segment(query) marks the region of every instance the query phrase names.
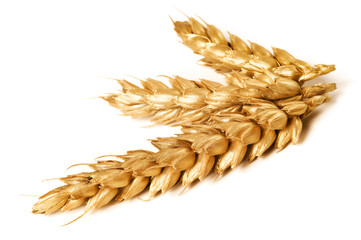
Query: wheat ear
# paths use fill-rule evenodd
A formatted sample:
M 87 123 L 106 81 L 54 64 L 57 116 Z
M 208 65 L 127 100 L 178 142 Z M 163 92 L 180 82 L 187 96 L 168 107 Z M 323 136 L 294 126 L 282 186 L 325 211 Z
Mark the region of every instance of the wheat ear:
M 287 115 L 273 104 L 260 100 L 248 106 L 244 106 L 242 112 L 213 115 L 207 125 L 199 125 L 183 126 L 182 133 L 174 137 L 153 139 L 152 144 L 160 150 L 156 152 L 142 150 L 130 151 L 125 155 L 116 155 L 121 161 L 105 161 L 101 160 L 93 164 L 85 164 L 95 170 L 94 172 L 84 172 L 60 178 L 66 185 L 57 188 L 40 197 L 38 202 L 33 206 L 33 213 L 43 213 L 48 214 L 59 210 L 64 211 L 76 208 L 86 202 L 84 214 L 107 204 L 113 199 L 120 201 L 131 198 L 144 191 L 149 184 L 149 197 L 155 196 L 160 190 L 163 194 L 180 180 L 185 188 L 194 181 L 204 179 L 214 167 L 216 173 L 221 174 L 229 167 L 234 168 L 244 159 L 247 152 L 250 162 L 259 157 L 274 143 L 279 150 L 283 149 L 291 140 L 293 144 L 297 143 L 302 130 L 302 118 L 310 113 L 314 108 L 329 100 L 327 94 L 313 96 L 305 103 L 309 107 L 299 115 Z M 298 97 L 281 101 L 279 104 L 286 106 L 291 102 L 297 101 Z
M 241 40 L 232 35 L 229 45 L 224 39 L 223 35 L 213 26 L 209 25 L 205 27 L 190 17 L 188 22 L 174 22 L 179 35 L 184 37 L 192 47 L 206 55 L 207 62 L 224 70 L 238 70 L 226 75 L 228 86 L 206 80 L 192 81 L 178 77 L 170 78 L 172 89 L 158 81 L 151 79 L 142 82 L 143 89 L 126 81 L 119 81 L 124 90 L 119 94 L 114 94 L 104 97 L 110 104 L 121 109 L 125 115 L 136 117 L 153 116 L 153 122 L 167 124 L 178 121 L 189 125 L 182 125 L 182 133 L 172 137 L 152 140 L 152 144 L 157 148 L 157 152 L 141 150 L 130 151 L 123 155 L 115 155 L 120 161 L 102 160 L 105 156 L 99 157 L 97 163 L 86 164 L 95 171 L 69 175 L 59 179 L 66 184 L 41 196 L 33 208 L 33 213 L 43 213 L 48 214 L 59 210 L 64 211 L 76 208 L 86 203 L 84 214 L 107 204 L 112 200 L 121 201 L 135 197 L 149 187 L 149 198 L 153 197 L 159 192 L 165 192 L 180 181 L 185 188 L 195 181 L 204 179 L 213 169 L 219 175 L 229 168 L 235 168 L 243 159 L 247 158 L 252 161 L 259 157 L 274 144 L 280 151 L 290 143 L 297 144 L 302 130 L 302 120 L 310 114 L 317 107 L 330 100 L 327 93 L 336 89 L 335 84 L 318 84 L 307 87 L 301 87 L 304 81 L 333 70 L 333 66 L 318 65 L 314 68 L 288 55 L 280 50 L 276 50 L 274 56 L 258 45 L 251 43 L 251 48 L 245 47 Z M 248 58 L 244 62 L 238 55 L 246 52 Z M 233 57 L 233 61 L 241 64 L 231 64 L 227 61 Z M 195 117 L 193 116 L 203 112 L 207 114 Z M 276 64 L 272 67 L 266 65 L 271 62 Z M 192 41 L 198 37 L 199 41 Z M 226 49 L 226 44 L 231 46 Z M 212 59 L 212 54 L 217 56 Z
M 258 125 L 250 121 L 243 121 L 237 122 L 228 120 L 213 126 L 203 126 L 185 127 L 182 134 L 172 138 L 160 138 L 152 141 L 153 145 L 159 148 L 159 152 L 153 152 L 141 150 L 131 151 L 124 155 L 115 156 L 123 161 L 101 161 L 88 165 L 96 171 L 92 172 L 84 172 L 60 178 L 66 185 L 57 188 L 40 197 L 38 202 L 33 206 L 33 213 L 43 213 L 48 214 L 59 210 L 64 211 L 76 208 L 86 202 L 85 213 L 98 208 L 107 204 L 113 199 L 120 201 L 131 198 L 142 192 L 149 185 L 149 197 L 155 196 L 158 191 L 165 192 L 179 181 L 186 187 L 196 180 L 203 180 L 213 168 L 217 158 L 216 170 L 219 174 L 229 167 L 234 167 L 240 163 L 249 147 L 252 159 L 261 155 L 275 140 L 276 131 L 268 130 L 262 131 Z M 243 125 L 237 131 L 233 130 L 226 134 L 218 129 L 228 128 L 229 124 Z
M 191 48 L 194 52 L 203 56 L 202 60 L 205 64 L 221 72 L 228 72 L 234 70 L 242 71 L 246 74 L 253 74 L 253 72 L 263 72 L 264 69 L 268 70 L 275 74 L 295 80 L 302 81 L 306 81 L 335 70 L 335 65 L 318 64 L 313 67 L 307 63 L 294 57 L 285 50 L 277 48 L 273 48 L 273 54 L 263 47 L 255 43 L 250 42 L 249 46 L 241 39 L 235 35 L 229 33 L 230 41 L 227 41 L 221 31 L 214 26 L 204 22 L 204 25 L 192 17 L 188 17 L 188 21 L 173 21 L 175 29 L 178 35 L 182 40 L 183 44 Z
M 111 94 L 102 98 L 110 103 L 110 105 L 121 110 L 124 115 L 135 117 L 147 117 L 152 116 L 151 121 L 157 124 L 194 124 L 205 123 L 214 115 L 218 115 L 224 113 L 239 113 L 246 111 L 248 112 L 248 118 L 258 121 L 261 126 L 265 123 L 256 119 L 260 119 L 259 115 L 267 116 L 276 115 L 283 119 L 285 124 L 287 118 L 285 113 L 289 115 L 301 115 L 308 111 L 310 98 L 316 96 L 328 93 L 336 88 L 336 84 L 317 84 L 313 86 L 305 87 L 300 87 L 295 81 L 287 79 L 284 81 L 279 78 L 272 79 L 272 76 L 265 80 L 258 80 L 243 76 L 239 73 L 234 73 L 226 77 L 228 81 L 233 84 L 229 86 L 225 86 L 219 83 L 207 80 L 195 81 L 182 78 L 178 76 L 172 77 L 168 77 L 172 87 L 170 87 L 159 81 L 152 79 L 147 79 L 141 82 L 143 88 L 137 86 L 125 80 L 117 80 L 122 87 L 122 89 L 119 93 Z M 250 107 L 254 111 L 249 111 Z

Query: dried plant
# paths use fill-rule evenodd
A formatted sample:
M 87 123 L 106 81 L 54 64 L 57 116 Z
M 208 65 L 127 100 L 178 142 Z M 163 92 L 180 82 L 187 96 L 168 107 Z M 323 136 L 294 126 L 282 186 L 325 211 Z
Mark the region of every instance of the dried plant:
M 181 22 L 179 21 L 173 21 L 175 30 L 185 45 L 192 49 L 196 53 L 204 57 L 202 60 L 205 64 L 221 72 L 227 72 L 236 70 L 252 76 L 254 73 L 263 72 L 267 70 L 277 75 L 300 81 L 306 81 L 335 70 L 335 65 L 318 64 L 313 67 L 304 61 L 297 59 L 285 50 L 277 48 L 273 48 L 273 54 L 265 48 L 251 41 L 249 46 L 241 39 L 235 35 L 229 33 L 229 40 L 228 42 L 220 30 L 213 25 L 208 24 L 203 21 L 205 26 L 192 17 L 188 17 L 188 21 Z
M 101 160 L 93 164 L 85 164 L 96 171 L 90 172 L 84 172 L 59 178 L 65 185 L 55 189 L 40 197 L 38 202 L 33 206 L 33 213 L 43 213 L 48 214 L 59 210 L 64 211 L 76 208 L 86 202 L 85 213 L 107 204 L 113 199 L 119 202 L 134 197 L 143 191 L 149 185 L 149 197 L 154 197 L 160 190 L 163 194 L 180 180 L 185 188 L 196 180 L 203 180 L 213 168 L 217 174 L 222 174 L 228 167 L 235 168 L 244 159 L 247 152 L 250 162 L 259 157 L 276 141 L 276 146 L 280 149 L 284 148 L 290 141 L 296 145 L 302 129 L 302 123 L 299 116 L 294 116 L 284 123 L 283 117 L 270 114 L 268 119 L 262 119 L 267 124 L 261 125 L 256 123 L 253 119 L 238 113 L 229 113 L 213 116 L 207 125 L 182 126 L 182 133 L 174 137 L 154 139 L 151 143 L 160 151 L 156 152 L 141 150 L 130 151 L 124 155 L 111 155 L 120 159 L 120 161 L 108 160 Z M 276 129 L 281 129 L 277 137 Z M 110 157 L 107 155 L 100 158 Z
M 296 81 L 287 79 L 285 81 L 274 84 L 279 78 L 270 83 L 265 81 L 251 79 L 238 73 L 236 73 L 231 76 L 227 76 L 228 82 L 232 82 L 232 85 L 225 86 L 219 83 L 207 80 L 195 81 L 182 78 L 178 76 L 172 77 L 168 77 L 172 87 L 170 87 L 159 81 L 152 79 L 141 81 L 143 88 L 137 86 L 125 80 L 118 80 L 123 89 L 118 93 L 110 94 L 102 98 L 109 102 L 111 106 L 115 107 L 121 110 L 124 115 L 135 117 L 147 117 L 152 116 L 151 121 L 157 124 L 194 124 L 207 123 L 212 116 L 224 113 L 235 113 L 246 114 L 248 118 L 257 122 L 261 125 L 264 125 L 265 117 L 273 115 L 283 119 L 281 127 L 276 129 L 281 129 L 287 121 L 287 115 L 292 116 L 297 115 L 302 117 L 306 112 L 310 112 L 310 102 L 317 96 L 324 95 L 336 88 L 335 84 L 318 84 L 307 87 L 300 87 Z
M 85 164 L 95 170 L 94 172 L 84 172 L 60 178 L 66 185 L 59 187 L 40 197 L 38 202 L 33 206 L 33 213 L 43 213 L 48 214 L 58 210 L 64 211 L 76 208 L 86 202 L 85 213 L 107 204 L 114 198 L 118 202 L 132 198 L 144 191 L 149 184 L 149 197 L 153 197 L 160 191 L 164 193 L 179 181 L 186 187 L 196 180 L 203 180 L 213 168 L 217 174 L 221 174 L 228 168 L 235 169 L 246 156 L 252 161 L 259 157 L 273 144 L 281 151 L 289 142 L 297 143 L 302 130 L 302 119 L 323 103 L 328 101 L 329 97 L 325 94 L 313 96 L 304 101 L 300 101 L 303 96 L 299 95 L 289 99 L 279 100 L 276 104 L 266 100 L 254 99 L 247 104 L 243 105 L 240 111 L 219 113 L 213 115 L 208 119 L 207 124 L 194 124 L 182 127 L 182 133 L 175 137 L 152 139 L 152 144 L 160 150 L 156 152 L 141 150 L 130 151 L 124 155 L 111 155 L 120 159 L 120 161 L 108 160 L 101 160 L 93 164 Z M 107 155 L 100 158 L 110 157 Z
M 177 33 L 186 45 L 191 47 L 195 52 L 205 56 L 205 62 L 215 68 L 225 71 L 226 85 L 207 80 L 193 81 L 178 76 L 168 77 L 171 87 L 157 80 L 147 79 L 141 82 L 142 88 L 125 80 L 117 80 L 122 87 L 120 92 L 102 97 L 125 115 L 135 117 L 150 117 L 155 124 L 174 124 L 181 125 L 182 133 L 173 137 L 161 138 L 150 141 L 159 150 L 155 152 L 142 150 L 129 151 L 124 155 L 105 155 L 98 158 L 96 163 L 76 164 L 89 166 L 94 171 L 75 174 L 60 178 L 65 184 L 41 196 L 33 208 L 33 213 L 48 213 L 70 210 L 86 204 L 84 214 L 107 204 L 114 199 L 119 202 L 132 198 L 149 188 L 149 198 L 153 197 L 159 192 L 164 193 L 180 181 L 185 188 L 197 180 L 203 180 L 212 170 L 219 175 L 229 168 L 233 169 L 245 159 L 252 161 L 258 158 L 273 145 L 281 151 L 290 143 L 297 144 L 302 130 L 302 120 L 316 108 L 330 99 L 327 93 L 336 89 L 336 85 L 322 83 L 311 86 L 303 86 L 304 81 L 333 70 L 334 66 L 318 65 L 314 67 L 294 58 L 283 50 L 274 49 L 274 56 L 259 45 L 251 43 L 250 48 L 241 40 L 232 34 L 229 44 L 217 28 L 211 25 L 205 27 L 192 18 L 187 22 L 174 22 Z M 119 160 L 106 160 L 107 157 L 114 157 Z

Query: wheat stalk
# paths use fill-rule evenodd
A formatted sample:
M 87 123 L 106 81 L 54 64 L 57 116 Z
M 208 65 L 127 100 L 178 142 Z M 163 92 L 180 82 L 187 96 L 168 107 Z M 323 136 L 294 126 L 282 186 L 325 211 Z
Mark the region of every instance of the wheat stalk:
M 91 210 L 96 209 L 109 203 L 114 197 L 116 201 L 122 201 L 133 197 L 144 191 L 149 182 L 149 197 L 154 197 L 160 190 L 163 194 L 180 180 L 185 188 L 196 180 L 203 180 L 215 166 L 216 173 L 220 174 L 229 167 L 233 168 L 241 162 L 248 148 L 251 160 L 260 156 L 275 140 L 275 130 L 263 130 L 255 123 L 237 115 L 225 117 L 219 116 L 211 126 L 205 125 L 186 127 L 182 129 L 183 133 L 171 138 L 161 138 L 151 141 L 160 151 L 156 152 L 141 150 L 131 151 L 124 155 L 115 156 L 123 161 L 100 161 L 88 165 L 96 171 L 69 175 L 59 179 L 67 184 L 59 187 L 40 197 L 38 202 L 33 206 L 33 213 L 43 213 L 48 214 L 58 210 L 65 211 L 75 208 L 86 202 L 85 213 Z M 237 131 L 231 126 L 237 126 Z
M 252 161 L 259 157 L 275 142 L 275 146 L 281 151 L 291 140 L 293 144 L 297 143 L 302 130 L 302 118 L 324 102 L 328 101 L 328 96 L 324 94 L 314 96 L 304 103 L 308 105 L 307 109 L 299 115 L 286 115 L 283 111 L 263 100 L 259 101 L 254 105 L 244 106 L 245 110 L 239 113 L 228 113 L 213 115 L 207 124 L 183 126 L 182 133 L 174 137 L 154 139 L 151 143 L 160 150 L 156 152 L 141 150 L 130 151 L 124 155 L 111 155 L 123 161 L 117 161 L 111 160 L 107 161 L 101 160 L 93 164 L 85 164 L 95 170 L 94 172 L 84 172 L 60 178 L 66 185 L 57 188 L 40 197 L 38 202 L 33 206 L 33 213 L 43 213 L 48 214 L 59 210 L 64 211 L 76 208 L 86 202 L 84 214 L 107 204 L 114 198 L 118 202 L 132 198 L 144 191 L 149 184 L 149 198 L 160 192 L 164 193 L 179 181 L 186 187 L 196 180 L 203 180 L 213 168 L 218 175 L 223 173 L 229 166 L 233 169 L 248 155 L 248 159 Z M 293 99 L 280 102 L 284 106 L 297 100 Z M 276 108 L 285 115 L 280 115 L 272 111 Z M 254 113 L 259 117 L 252 117 Z M 287 116 L 285 123 L 283 116 Z M 111 156 L 106 155 L 99 158 Z
M 108 101 L 110 105 L 121 110 L 123 115 L 135 117 L 147 117 L 152 116 L 151 121 L 157 124 L 171 124 L 175 123 L 183 125 L 188 123 L 193 124 L 205 123 L 214 115 L 225 113 L 247 111 L 249 118 L 257 121 L 260 125 L 264 125 L 264 121 L 259 121 L 260 115 L 267 116 L 273 115 L 283 119 L 283 123 L 280 127 L 274 129 L 281 129 L 287 120 L 286 115 L 301 115 L 308 111 L 310 98 L 330 92 L 336 88 L 335 84 L 317 84 L 313 86 L 305 87 L 300 87 L 297 82 L 287 79 L 284 81 L 271 75 L 267 80 L 258 80 L 236 73 L 227 76 L 227 81 L 233 84 L 229 86 L 225 86 L 219 83 L 207 80 L 195 81 L 182 78 L 178 76 L 172 77 L 168 77 L 172 87 L 170 87 L 159 81 L 150 78 L 140 82 L 143 88 L 137 86 L 125 80 L 117 80 L 122 87 L 121 92 L 102 97 L 104 100 Z M 278 107 L 285 112 L 279 111 Z
M 218 28 L 203 21 L 205 25 L 203 25 L 198 21 L 192 17 L 188 17 L 188 21 L 173 21 L 174 25 L 174 29 L 182 40 L 183 44 L 191 48 L 194 52 L 203 56 L 202 60 L 205 64 L 221 72 L 227 72 L 235 70 L 242 71 L 243 73 L 252 75 L 256 72 L 262 72 L 266 69 L 277 75 L 300 81 L 306 81 L 335 70 L 335 65 L 318 64 L 313 67 L 304 61 L 297 59 L 285 50 L 273 47 L 273 54 L 263 47 L 255 43 L 250 42 L 249 46 L 241 39 L 235 35 L 229 33 L 229 42 Z
M 241 40 L 232 34 L 229 44 L 218 29 L 211 25 L 205 27 L 191 17 L 188 22 L 174 22 L 175 28 L 185 44 L 190 46 L 195 52 L 204 55 L 206 62 L 215 68 L 231 72 L 225 74 L 227 85 L 205 80 L 195 81 L 182 78 L 178 76 L 168 77 L 171 87 L 151 78 L 141 81 L 141 88 L 125 80 L 118 80 L 123 89 L 119 93 L 101 97 L 120 110 L 125 115 L 136 117 L 150 116 L 155 124 L 181 124 L 182 133 L 173 137 L 161 138 L 150 141 L 159 150 L 155 152 L 143 150 L 128 151 L 125 155 L 106 155 L 99 157 L 96 163 L 72 165 L 87 165 L 95 171 L 75 174 L 60 178 L 65 184 L 44 194 L 33 207 L 33 213 L 49 214 L 59 210 L 64 211 L 71 210 L 85 204 L 84 214 L 107 204 L 114 199 L 119 202 L 132 198 L 149 189 L 149 199 L 160 192 L 164 193 L 179 182 L 186 188 L 196 180 L 203 180 L 212 170 L 220 176 L 227 168 L 233 169 L 245 159 L 252 161 L 258 158 L 273 145 L 280 151 L 290 143 L 297 144 L 302 130 L 302 120 L 316 108 L 330 99 L 327 93 L 336 89 L 336 85 L 322 83 L 304 87 L 302 82 L 333 70 L 334 66 L 318 65 L 314 67 L 294 58 L 283 50 L 274 49 L 274 56 L 259 45 L 251 43 L 250 48 Z M 103 160 L 111 156 L 120 160 Z

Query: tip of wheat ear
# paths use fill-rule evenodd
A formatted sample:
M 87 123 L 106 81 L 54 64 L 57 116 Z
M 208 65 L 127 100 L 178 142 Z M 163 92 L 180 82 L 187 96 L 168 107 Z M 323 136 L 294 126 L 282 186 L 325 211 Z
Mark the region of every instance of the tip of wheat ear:
M 186 45 L 205 57 L 204 63 L 226 73 L 227 86 L 207 80 L 196 81 L 188 80 L 178 76 L 168 77 L 171 87 L 158 80 L 152 79 L 141 80 L 141 87 L 127 81 L 116 79 L 122 87 L 122 92 L 101 97 L 126 115 L 134 117 L 152 116 L 155 123 L 170 124 L 176 122 L 182 126 L 181 133 L 175 136 L 150 140 L 157 151 L 138 150 L 130 151 L 123 155 L 105 155 L 98 157 L 96 163 L 78 164 L 70 166 L 86 165 L 94 171 L 74 174 L 59 178 L 65 185 L 56 188 L 41 196 L 33 208 L 34 214 L 50 214 L 57 211 L 67 211 L 85 205 L 84 213 L 69 223 L 76 221 L 90 211 L 97 209 L 114 200 L 118 202 L 133 198 L 148 189 L 150 199 L 160 193 L 165 193 L 179 182 L 184 186 L 183 191 L 195 181 L 201 181 L 213 170 L 218 176 L 228 169 L 233 169 L 246 159 L 253 161 L 261 156 L 274 145 L 279 151 L 285 148 L 289 143 L 297 144 L 302 130 L 302 120 L 313 112 L 315 108 L 329 101 L 328 93 L 336 90 L 336 85 L 321 83 L 310 86 L 303 86 L 303 82 L 335 70 L 334 65 L 317 64 L 313 67 L 302 61 L 295 58 L 283 49 L 273 48 L 273 54 L 258 44 L 250 42 L 249 46 L 237 36 L 230 34 L 230 43 L 226 40 L 221 32 L 214 26 L 206 23 L 202 24 L 193 18 L 188 17 L 188 22 L 173 21 L 176 31 Z M 109 156 L 119 160 L 106 160 Z

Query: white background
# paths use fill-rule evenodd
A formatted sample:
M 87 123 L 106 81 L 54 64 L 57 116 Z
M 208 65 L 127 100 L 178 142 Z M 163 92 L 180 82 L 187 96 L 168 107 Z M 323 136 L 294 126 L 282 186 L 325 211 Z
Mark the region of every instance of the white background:
M 0 128 L 1 184 L 1 239 L 101 239 L 207 239 L 361 239 L 361 206 L 360 187 L 361 179 L 359 110 L 360 106 L 360 42 L 359 29 L 361 18 L 356 1 L 152 1 L 0 1 L 0 101 L 1 111 Z M 83 209 L 47 216 L 31 214 L 31 209 L 37 198 L 23 195 L 40 195 L 62 183 L 56 181 L 42 182 L 42 180 L 77 172 L 83 169 L 64 170 L 71 164 L 94 161 L 95 157 L 105 154 L 124 154 L 127 150 L 142 149 L 154 150 L 146 139 L 175 134 L 179 129 L 167 127 L 141 128 L 149 122 L 118 116 L 119 112 L 96 97 L 120 89 L 116 82 L 106 78 L 126 78 L 136 83 L 129 75 L 141 78 L 177 74 L 190 79 L 206 78 L 220 82 L 223 77 L 196 63 L 200 58 L 180 43 L 168 15 L 177 20 L 186 20 L 177 8 L 191 16 L 200 16 L 208 22 L 217 26 L 224 32 L 228 31 L 269 48 L 273 46 L 286 49 L 298 58 L 312 63 L 336 64 L 336 71 L 313 82 L 337 82 L 338 90 L 332 94 L 332 101 L 319 109 L 305 123 L 305 128 L 300 143 L 279 153 L 273 151 L 251 164 L 244 164 L 214 182 L 214 175 L 190 188 L 180 197 L 181 186 L 147 203 L 137 199 L 103 208 L 86 216 L 68 227 L 59 227 L 81 214 Z

